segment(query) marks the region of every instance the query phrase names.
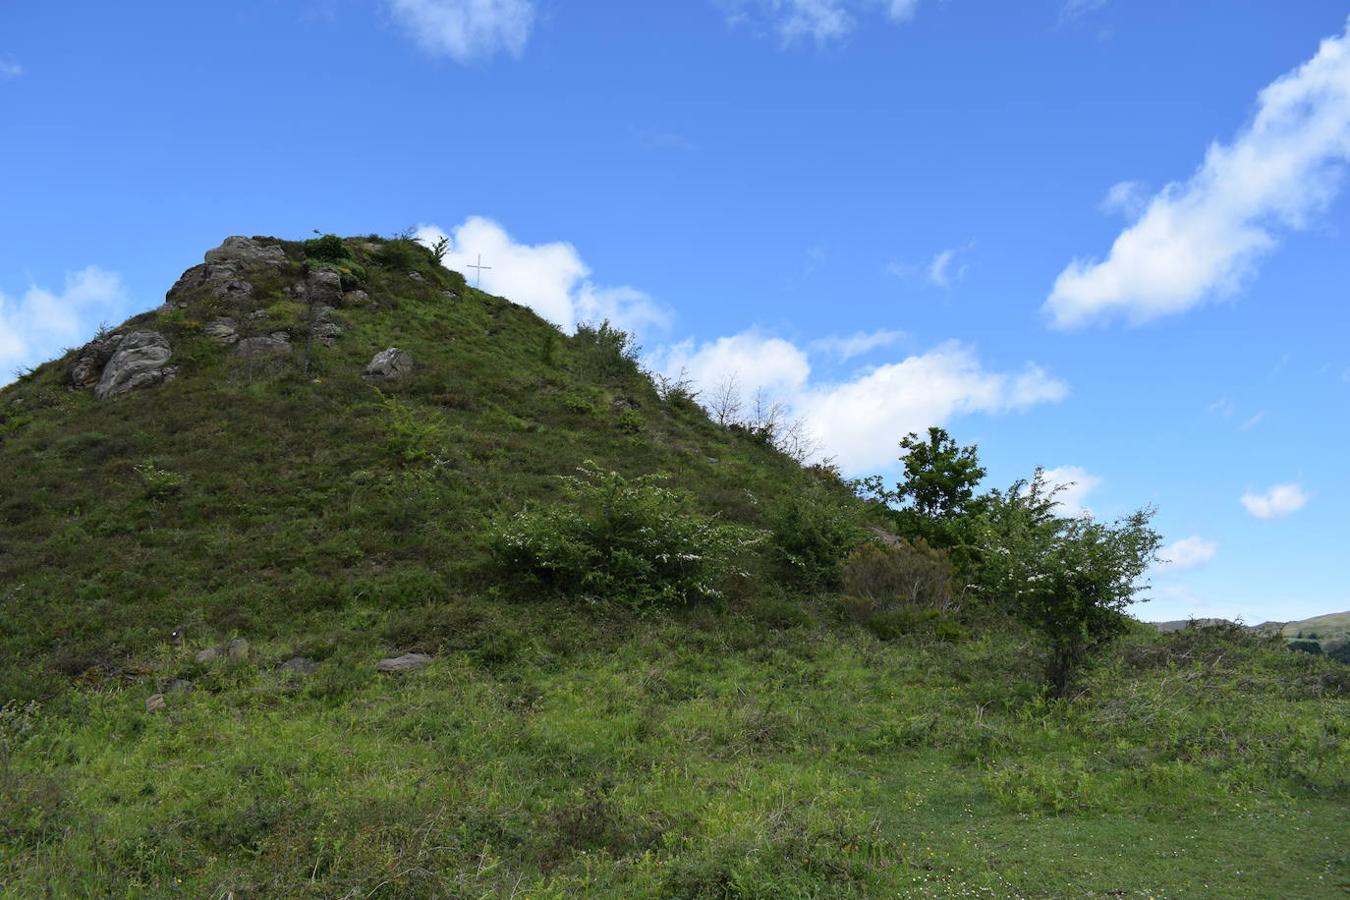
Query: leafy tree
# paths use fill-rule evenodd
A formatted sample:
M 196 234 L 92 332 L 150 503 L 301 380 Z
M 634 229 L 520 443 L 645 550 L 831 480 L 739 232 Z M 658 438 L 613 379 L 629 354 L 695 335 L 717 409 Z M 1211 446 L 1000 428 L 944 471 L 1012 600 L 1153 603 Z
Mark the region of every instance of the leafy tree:
M 1039 468 L 1031 480 L 1015 482 L 1006 492 L 995 490 L 987 496 L 973 526 L 979 555 L 975 575 L 976 587 L 992 602 L 998 603 L 1042 636 L 1048 647 L 1047 676 L 1055 696 L 1066 696 L 1077 669 L 1093 650 L 1121 633 L 1127 626 L 1123 611 L 1147 585 L 1140 580 L 1161 544 L 1161 536 L 1148 526 L 1155 511 L 1146 507 L 1111 523 L 1098 522 L 1088 516 L 1066 517 L 1056 513 L 1056 496 L 1065 486 L 1051 487 Z
M 935 547 L 952 548 L 968 543 L 967 517 L 978 504 L 974 491 L 987 472 L 979 463 L 977 449 L 974 445 L 962 447 L 941 427 L 929 427 L 926 438 L 912 432 L 900 441 L 905 477 L 891 490 L 885 489 L 880 476 L 873 476 L 856 483 L 859 493 L 893 506 L 898 529 L 906 535 L 923 538 Z

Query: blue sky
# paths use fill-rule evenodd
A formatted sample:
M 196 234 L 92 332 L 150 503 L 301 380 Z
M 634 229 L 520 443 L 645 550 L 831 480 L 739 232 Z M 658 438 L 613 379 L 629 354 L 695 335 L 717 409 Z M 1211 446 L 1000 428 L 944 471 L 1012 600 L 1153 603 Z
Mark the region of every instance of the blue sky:
M 1343 448 L 1350 439 L 1350 203 L 1343 189 L 1350 148 L 1350 40 L 1344 3 L 902 0 L 690 0 L 636 4 L 519 0 L 245 0 L 229 4 L 20 2 L 0 10 L 0 378 L 84 341 L 96 325 L 157 305 L 177 275 L 228 234 L 391 233 L 412 225 L 453 238 L 452 265 L 484 254 L 484 287 L 526 303 L 563 325 L 608 314 L 639 332 L 652 368 L 691 373 L 709 391 L 729 376 L 790 406 L 848 472 L 891 471 L 902 433 L 936 423 L 980 447 L 993 484 L 1005 485 L 1040 464 L 1078 482 L 1070 501 L 1107 518 L 1153 502 L 1175 563 L 1157 573 L 1145 618 L 1217 615 L 1283 620 L 1350 608 L 1350 560 L 1342 511 L 1350 506 Z

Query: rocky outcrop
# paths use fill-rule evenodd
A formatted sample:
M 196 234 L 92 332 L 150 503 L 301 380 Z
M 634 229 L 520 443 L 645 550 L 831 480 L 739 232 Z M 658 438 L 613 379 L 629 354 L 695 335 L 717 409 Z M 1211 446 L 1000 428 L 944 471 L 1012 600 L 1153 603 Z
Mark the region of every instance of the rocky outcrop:
M 373 381 L 386 381 L 399 379 L 410 373 L 413 367 L 412 357 L 404 351 L 395 347 L 390 347 L 376 354 L 367 366 L 364 372 L 364 377 Z
M 242 358 L 274 357 L 289 354 L 292 349 L 289 335 L 285 332 L 275 332 L 269 335 L 250 337 L 239 340 L 235 349 L 235 354 Z
M 206 264 L 233 262 L 248 265 L 284 265 L 287 260 L 283 247 L 276 245 L 265 245 L 251 238 L 242 236 L 232 236 L 226 238 L 220 246 L 206 252 L 205 257 Z
M 186 306 L 189 294 L 200 289 L 206 289 L 216 298 L 238 301 L 246 301 L 252 298 L 254 293 L 253 284 L 243 277 L 243 267 L 239 262 L 228 261 L 216 264 L 201 264 L 188 269 L 168 291 L 162 311 Z
M 106 364 L 95 387 L 95 396 L 104 399 L 142 387 L 169 380 L 176 375 L 176 368 L 168 365 L 171 354 L 171 348 L 166 338 L 157 331 L 134 331 L 118 341 L 116 348 Z
M 221 659 L 227 659 L 237 662 L 245 660 L 249 657 L 250 647 L 249 642 L 243 638 L 235 638 L 225 643 L 199 651 L 195 656 L 195 661 L 199 664 L 208 664 Z
M 81 389 L 91 387 L 97 384 L 108 362 L 115 352 L 123 336 L 122 332 L 113 332 L 96 338 L 81 348 L 71 369 L 71 383 L 74 388 Z

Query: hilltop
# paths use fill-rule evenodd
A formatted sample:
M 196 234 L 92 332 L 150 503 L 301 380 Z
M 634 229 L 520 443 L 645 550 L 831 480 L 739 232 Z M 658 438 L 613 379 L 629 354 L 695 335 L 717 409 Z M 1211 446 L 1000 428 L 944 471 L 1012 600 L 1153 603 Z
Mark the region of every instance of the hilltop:
M 231 237 L 173 284 L 161 306 L 108 329 L 0 391 L 0 892 L 7 895 L 296 896 L 1336 896 L 1350 877 L 1344 842 L 1350 749 L 1347 669 L 1238 628 L 1187 628 L 1163 636 L 1140 624 L 1094 658 L 1067 699 L 1046 695 L 1037 636 L 1000 609 L 959 594 L 869 614 L 827 550 L 845 532 L 882 547 L 904 546 L 885 508 L 862 500 L 829 466 L 803 466 L 764 423 L 714 424 L 687 387 L 643 372 L 630 337 L 603 324 L 566 334 L 522 306 L 474 289 L 409 238 L 326 236 L 310 241 Z

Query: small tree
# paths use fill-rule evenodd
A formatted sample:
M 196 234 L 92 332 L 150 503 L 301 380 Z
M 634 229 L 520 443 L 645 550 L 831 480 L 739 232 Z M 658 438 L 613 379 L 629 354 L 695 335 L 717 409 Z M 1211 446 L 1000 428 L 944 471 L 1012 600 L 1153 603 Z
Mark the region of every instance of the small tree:
M 880 476 L 870 476 L 854 484 L 859 494 L 892 507 L 897 526 L 902 533 L 912 537 L 921 537 L 933 546 L 954 549 L 969 543 L 967 520 L 977 502 L 973 491 L 985 474 L 974 445 L 960 447 L 943 428 L 929 427 L 926 439 L 910 432 L 901 442 L 904 477 L 892 490 L 886 489 Z M 956 562 L 961 563 L 963 554 L 958 553 Z
M 1066 696 L 1078 667 L 1094 649 L 1126 629 L 1125 609 L 1147 585 L 1140 578 L 1155 559 L 1162 538 L 1148 526 L 1155 511 L 1146 507 L 1111 523 L 1097 522 L 1087 516 L 1067 517 L 1056 514 L 1056 496 L 1063 487 L 1051 487 L 1039 468 L 1030 482 L 1018 481 L 1007 492 L 991 491 L 974 526 L 979 556 L 975 569 L 977 587 L 991 601 L 1000 603 L 1025 624 L 1037 631 L 1048 645 L 1047 674 L 1054 695 Z

